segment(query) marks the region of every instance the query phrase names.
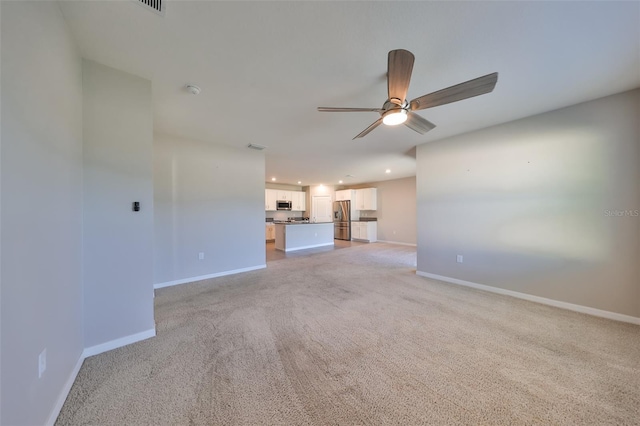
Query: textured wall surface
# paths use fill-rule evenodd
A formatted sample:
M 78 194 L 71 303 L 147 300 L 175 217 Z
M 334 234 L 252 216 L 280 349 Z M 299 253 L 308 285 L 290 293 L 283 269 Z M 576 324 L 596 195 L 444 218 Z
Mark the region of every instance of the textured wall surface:
M 501 288 L 632 316 L 640 317 L 640 216 L 640 132 L 638 118 L 640 114 L 640 90 L 634 90 L 436 142 L 419 146 L 417 152 L 418 271 Z M 458 254 L 464 256 L 464 263 L 455 263 Z

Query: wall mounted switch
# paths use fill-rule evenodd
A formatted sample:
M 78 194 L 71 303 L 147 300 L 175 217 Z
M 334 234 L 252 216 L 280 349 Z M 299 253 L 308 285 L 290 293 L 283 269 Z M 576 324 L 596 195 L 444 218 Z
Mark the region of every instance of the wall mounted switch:
M 463 263 L 463 255 L 457 255 L 457 263 Z

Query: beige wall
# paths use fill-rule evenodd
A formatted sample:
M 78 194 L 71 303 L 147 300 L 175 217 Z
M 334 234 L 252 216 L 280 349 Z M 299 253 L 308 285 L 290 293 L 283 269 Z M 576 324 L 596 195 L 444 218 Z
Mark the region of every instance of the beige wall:
M 640 90 L 635 90 L 420 146 L 417 151 L 418 271 L 458 279 L 627 315 L 640 317 L 640 218 L 638 214 L 640 207 Z M 456 263 L 456 254 L 464 255 L 464 263 Z
M 378 240 L 416 245 L 416 177 L 404 178 L 349 186 L 344 188 L 377 188 L 377 211 L 364 211 L 360 212 L 360 217 L 377 217 L 378 227 Z
M 265 188 L 268 189 L 279 189 L 289 191 L 304 191 L 304 189 L 302 186 L 298 185 L 278 184 L 279 183 L 266 182 L 265 184 Z

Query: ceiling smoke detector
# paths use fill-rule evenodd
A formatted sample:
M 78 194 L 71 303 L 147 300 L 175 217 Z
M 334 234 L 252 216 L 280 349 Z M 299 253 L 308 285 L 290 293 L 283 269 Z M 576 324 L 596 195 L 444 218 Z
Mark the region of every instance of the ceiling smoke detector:
M 186 86 L 186 90 L 190 93 L 194 95 L 196 95 L 200 94 L 201 90 L 201 89 L 199 86 L 191 84 L 187 84 Z

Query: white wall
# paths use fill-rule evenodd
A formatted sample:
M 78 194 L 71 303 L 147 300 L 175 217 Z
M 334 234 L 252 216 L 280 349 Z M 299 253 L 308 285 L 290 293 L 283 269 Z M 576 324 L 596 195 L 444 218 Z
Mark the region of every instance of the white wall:
M 82 261 L 82 83 L 81 60 L 57 4 L 53 2 L 1 2 L 1 107 L 2 111 L 0 176 L 2 200 L 0 245 L 1 249 L 1 410 L 0 425 L 29 425 L 44 424 L 52 411 L 83 350 L 81 265 Z M 47 351 L 47 368 L 42 378 L 38 379 L 38 355 L 45 347 Z
M 84 259 L 85 347 L 91 347 L 140 333 L 152 333 L 155 327 L 153 313 L 153 193 L 152 166 L 153 130 L 150 81 L 84 59 L 83 67 L 84 179 Z M 141 202 L 140 212 L 131 211 L 133 201 Z
M 154 193 L 155 203 L 154 284 L 161 285 L 206 276 L 266 266 L 264 238 L 265 228 L 264 193 L 265 185 L 264 178 L 265 170 L 264 153 L 246 149 L 238 149 L 215 143 L 190 140 L 164 135 L 156 135 L 154 139 Z M 204 259 L 199 260 L 198 253 L 204 253 Z
M 417 151 L 418 270 L 424 272 L 636 317 L 640 317 L 640 141 L 640 90 L 635 90 L 420 146 Z M 456 263 L 456 254 L 464 255 L 464 263 Z

